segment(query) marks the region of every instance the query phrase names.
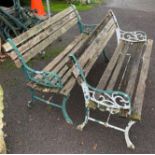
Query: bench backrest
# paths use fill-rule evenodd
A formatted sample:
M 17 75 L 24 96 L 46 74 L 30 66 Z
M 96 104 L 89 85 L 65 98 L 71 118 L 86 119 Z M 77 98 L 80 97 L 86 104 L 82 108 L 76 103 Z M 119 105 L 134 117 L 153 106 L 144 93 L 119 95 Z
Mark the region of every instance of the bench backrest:
M 91 43 L 87 42 L 87 45 L 84 45 L 88 47 L 82 52 L 84 53 L 80 56 L 76 54 L 76 58 L 78 58 L 78 61 L 80 65 L 83 69 L 85 74 L 85 76 L 87 76 L 90 70 L 98 58 L 100 54 L 101 54 L 108 43 L 112 37 L 116 32 L 117 28 L 119 28 L 119 27 L 116 20 L 113 12 L 111 11 L 113 10 L 109 10 L 106 16 L 105 17 L 93 32 L 92 31 L 90 38 L 89 36 L 90 41 L 93 40 Z M 74 65 L 73 70 L 74 75 L 76 78 L 79 77 L 80 73 Z
M 53 42 L 66 32 L 78 22 L 80 17 L 78 13 L 78 12 L 74 6 L 72 6 L 68 8 L 43 22 L 38 25 L 35 26 L 17 37 L 13 39 L 13 41 L 22 55 L 25 60 L 25 62 L 27 62 L 36 55 L 41 52 Z M 3 47 L 4 51 L 8 53 L 8 54 L 15 63 L 17 67 L 21 67 L 22 65 L 17 55 L 14 51 L 13 47 L 11 46 L 9 42 L 8 42 L 3 45 Z

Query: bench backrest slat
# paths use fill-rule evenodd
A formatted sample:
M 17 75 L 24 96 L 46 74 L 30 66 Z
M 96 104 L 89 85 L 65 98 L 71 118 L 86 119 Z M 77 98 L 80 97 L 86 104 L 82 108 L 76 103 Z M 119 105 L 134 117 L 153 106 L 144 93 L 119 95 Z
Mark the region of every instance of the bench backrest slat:
M 61 12 L 36 26 L 24 33 L 14 39 L 13 40 L 21 53 L 26 62 L 27 62 L 36 55 L 42 51 L 47 47 L 53 42 L 65 33 L 78 22 L 78 11 L 73 7 L 69 7 L 69 8 Z M 103 20 L 101 22 L 97 28 L 92 32 L 88 38 L 83 44 L 80 49 L 76 53 L 79 58 L 81 54 L 83 54 L 81 58 L 80 57 L 80 62 L 83 68 L 89 61 L 92 57 L 99 53 L 97 51 L 98 50 L 100 54 L 101 52 L 107 43 L 113 35 L 115 32 L 118 25 L 117 24 L 113 15 L 112 11 L 110 10 Z M 3 44 L 3 48 L 6 52 L 11 51 L 8 54 L 15 63 L 17 67 L 21 67 L 22 65 L 16 54 L 9 43 Z M 59 66 L 60 69 L 64 66 Z M 86 52 L 82 53 L 86 50 Z M 102 41 L 102 46 L 101 44 Z
M 60 30 L 55 33 L 53 34 L 55 35 L 51 35 L 47 38 L 38 44 L 23 55 L 23 59 L 24 58 L 26 62 L 30 60 L 32 58 L 40 52 L 37 51 L 43 51 L 45 48 L 46 47 L 50 45 L 52 41 L 53 42 L 54 41 L 61 36 L 63 35 L 61 34 L 63 34 L 71 28 L 68 27 L 75 25 L 76 22 L 77 24 L 77 19 L 74 19 L 73 21 L 67 24 Z M 19 66 L 20 68 L 21 64 L 18 58 L 17 60 L 16 58 L 15 63 L 18 68 Z
M 64 16 L 69 14 L 74 11 L 73 8 L 70 7 L 61 12 L 57 14 L 52 17 L 51 17 L 47 20 L 41 23 L 40 24 L 33 27 L 27 31 L 23 33 L 14 39 L 13 40 L 16 45 L 16 46 L 20 46 L 18 45 L 21 44 L 27 40 L 35 35 L 36 35 L 44 29 L 45 29 L 50 26 L 50 25 L 63 18 Z M 8 43 L 4 44 L 3 46 L 5 50 L 5 52 L 8 52 L 12 50 L 12 46 Z
M 76 11 L 74 7 L 69 7 L 69 8 L 59 13 L 45 21 L 27 31 L 14 39 L 13 40 L 16 45 L 23 56 L 23 57 L 25 60 L 27 62 L 36 55 L 41 52 L 53 42 L 56 40 L 65 33 L 78 22 L 78 16 Z M 9 43 L 7 43 L 3 45 L 3 50 L 4 48 L 5 52 L 9 52 L 8 54 L 15 63 L 17 67 L 21 67 L 22 65 L 18 58 L 18 57 L 14 51 Z
M 92 66 L 95 62 L 98 57 L 101 53 L 109 41 L 116 31 L 117 26 L 113 18 L 110 18 L 113 16 L 107 16 L 108 18 L 103 20 L 103 25 L 101 24 L 99 24 L 103 26 L 102 28 L 100 27 L 97 29 L 99 30 L 101 29 L 100 33 L 98 33 L 97 32 L 96 37 L 90 45 L 84 52 L 80 58 L 79 57 L 79 62 L 82 68 L 84 68 L 85 72 L 85 73 L 89 73 L 90 70 Z M 76 71 L 76 67 L 74 67 L 73 71 L 76 77 L 80 76 L 79 75 Z M 111 15 L 111 12 L 108 13 Z
M 72 19 L 73 21 L 76 17 L 74 13 L 71 13 L 70 16 L 63 17 L 65 18 L 61 20 L 57 22 L 56 22 L 48 27 L 48 28 L 41 32 L 37 35 L 20 46 L 19 45 L 19 50 L 24 56 L 24 52 L 25 53 L 34 46 L 37 44 L 35 43 L 38 43 L 42 41 L 48 37 L 53 34 L 64 26 L 69 22 L 71 22 Z M 13 60 L 15 60 L 17 57 L 17 55 L 13 52 L 11 52 L 10 55 Z

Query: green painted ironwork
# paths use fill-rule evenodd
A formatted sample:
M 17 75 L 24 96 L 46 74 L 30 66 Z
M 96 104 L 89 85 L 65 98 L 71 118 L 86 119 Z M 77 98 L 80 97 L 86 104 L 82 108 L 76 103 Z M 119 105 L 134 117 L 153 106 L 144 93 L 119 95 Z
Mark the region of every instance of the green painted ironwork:
M 84 33 L 89 34 L 90 33 L 96 28 L 97 24 L 84 24 L 82 21 L 82 19 L 77 10 L 75 5 L 71 5 L 72 9 L 73 8 L 78 20 L 78 24 L 80 32 L 80 33 Z
M 41 71 L 37 71 L 29 67 L 26 63 L 18 49 L 12 39 L 9 38 L 7 41 L 8 41 L 16 53 L 22 65 L 23 69 L 26 74 L 26 78 L 27 77 L 29 81 L 32 81 L 39 85 L 53 88 L 59 88 L 59 89 L 63 87 L 63 85 L 61 81 L 61 79 L 57 73 L 53 72 Z
M 37 71 L 29 67 L 26 63 L 23 57 L 16 46 L 12 39 L 7 39 L 7 40 L 10 44 L 14 50 L 18 57 L 21 63 L 25 74 L 28 80 L 33 82 L 39 85 L 43 86 L 47 88 L 55 88 L 60 89 L 64 86 L 63 85 L 61 81 L 61 78 L 59 77 L 57 73 L 53 72 L 41 71 Z M 51 106 L 57 108 L 61 109 L 63 116 L 67 123 L 72 124 L 74 124 L 73 123 L 69 115 L 68 115 L 66 107 L 68 102 L 69 95 L 63 97 L 62 103 L 59 104 L 51 102 L 49 99 L 47 100 L 42 97 L 36 95 L 36 90 L 32 88 L 30 88 L 30 91 L 32 100 L 28 102 L 28 107 L 31 107 L 32 103 L 36 100 L 41 101 L 41 102 Z M 38 76 L 38 78 L 35 77 Z
M 26 8 L 22 8 L 19 0 L 13 0 L 13 14 L 8 13 L 8 12 L 1 7 L 0 8 L 0 34 L 3 40 L 6 41 L 7 38 L 13 38 L 17 36 L 21 33 L 28 30 L 28 29 L 41 22 L 41 20 L 36 17 L 32 11 Z

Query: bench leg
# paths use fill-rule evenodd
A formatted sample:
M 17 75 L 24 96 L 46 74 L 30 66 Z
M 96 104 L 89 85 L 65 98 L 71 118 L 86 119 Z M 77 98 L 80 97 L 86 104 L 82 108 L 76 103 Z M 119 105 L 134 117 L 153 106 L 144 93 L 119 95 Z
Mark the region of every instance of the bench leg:
M 135 147 L 133 143 L 131 141 L 129 137 L 129 132 L 131 128 L 136 122 L 134 121 L 129 121 L 129 122 L 126 128 L 125 129 L 125 133 L 124 131 L 125 138 L 127 145 L 127 147 L 131 149 L 135 149 Z
M 134 121 L 129 121 L 129 122 L 125 129 L 115 126 L 109 123 L 111 114 L 110 112 L 106 122 L 101 121 L 96 119 L 92 117 L 90 117 L 90 110 L 87 108 L 86 110 L 85 119 L 83 123 L 77 126 L 77 129 L 81 131 L 83 131 L 83 129 L 86 125 L 88 122 L 89 121 L 91 121 L 97 123 L 106 127 L 108 127 L 124 133 L 126 143 L 128 148 L 131 149 L 135 149 L 135 147 L 133 143 L 131 141 L 129 137 L 129 132 L 131 128 L 136 122 Z
M 30 99 L 27 103 L 27 107 L 30 108 L 32 108 L 33 103 L 35 99 L 34 97 L 35 95 L 35 91 L 32 89 L 30 89 L 31 97 L 31 101 Z
M 68 102 L 67 103 L 69 96 L 64 96 L 62 104 L 62 109 L 61 107 L 63 115 L 65 119 L 68 124 L 73 124 L 73 122 L 67 112 L 67 111 L 66 107 Z
M 32 99 L 30 101 L 29 100 L 27 105 L 30 109 L 31 108 L 34 101 L 35 100 L 37 100 L 41 102 L 42 103 L 44 103 L 53 107 L 55 107 L 61 109 L 64 117 L 67 123 L 72 124 L 73 124 L 73 123 L 70 117 L 67 112 L 66 105 L 67 107 L 67 103 L 69 96 L 64 96 L 61 104 L 54 103 L 50 101 L 45 99 L 42 95 L 42 97 L 40 97 L 35 94 L 35 90 L 34 89 L 30 89 Z
M 77 129 L 81 131 L 83 131 L 83 129 L 86 125 L 88 123 L 90 112 L 89 108 L 86 108 L 85 117 L 85 119 L 83 123 L 77 126 Z

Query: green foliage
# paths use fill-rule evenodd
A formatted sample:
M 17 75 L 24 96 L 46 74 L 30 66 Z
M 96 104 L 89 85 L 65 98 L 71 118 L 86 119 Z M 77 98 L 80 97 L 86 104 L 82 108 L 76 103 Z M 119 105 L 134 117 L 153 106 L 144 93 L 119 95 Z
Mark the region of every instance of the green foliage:
M 69 2 L 68 4 L 66 0 L 50 0 L 51 6 L 51 11 L 55 13 L 58 12 L 59 12 L 70 6 L 70 4 Z M 80 11 L 84 11 L 92 9 L 94 6 L 104 1 L 102 0 L 92 0 L 92 3 L 91 4 L 87 4 L 86 6 L 86 4 L 82 4 L 79 2 L 75 2 L 72 4 L 76 5 L 77 9 Z M 24 0 L 26 1 L 22 1 L 23 6 L 24 5 L 26 5 L 30 6 L 30 1 L 26 0 L 28 1 Z M 43 2 L 46 10 L 46 0 L 43 0 Z

